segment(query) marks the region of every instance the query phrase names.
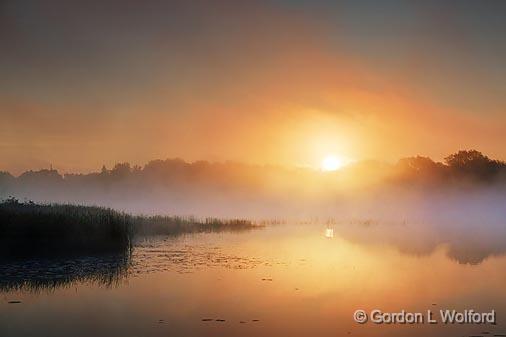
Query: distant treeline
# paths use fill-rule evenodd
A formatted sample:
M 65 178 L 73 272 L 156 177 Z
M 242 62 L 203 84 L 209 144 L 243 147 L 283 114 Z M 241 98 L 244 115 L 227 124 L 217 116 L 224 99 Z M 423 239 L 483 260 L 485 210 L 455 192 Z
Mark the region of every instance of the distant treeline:
M 332 209 L 349 199 L 349 195 L 371 197 L 373 190 L 387 193 L 391 191 L 407 193 L 446 189 L 450 191 L 464 187 L 492 187 L 497 190 L 506 190 L 506 163 L 492 159 L 475 150 L 457 152 L 449 156 L 442 162 L 419 156 L 401 159 L 395 165 L 376 161 L 364 161 L 353 163 L 338 171 L 326 172 L 308 168 L 251 165 L 231 162 L 219 163 L 200 161 L 189 163 L 179 159 L 154 160 L 142 167 L 120 162 L 110 169 L 104 166 L 101 171 L 85 174 L 60 174 L 57 170 L 47 169 L 26 172 L 16 177 L 6 172 L 0 173 L 0 199 L 13 196 L 21 200 L 33 200 L 40 203 L 68 203 L 105 206 L 134 213 L 153 214 L 192 214 L 198 216 L 268 218 L 296 215 L 319 214 L 323 211 Z
M 248 185 L 265 182 L 266 178 L 280 178 L 294 172 L 312 174 L 315 170 L 300 168 L 293 170 L 276 166 L 257 166 L 232 162 L 216 163 L 201 161 L 189 163 L 180 159 L 152 160 L 143 167 L 126 163 L 118 163 L 111 170 L 103 166 L 100 172 L 85 174 L 61 174 L 55 169 L 43 169 L 36 171 L 27 171 L 16 177 L 7 172 L 0 171 L 0 191 L 16 184 L 46 183 L 50 184 L 73 183 L 99 183 L 105 186 L 124 181 L 137 182 L 141 181 L 147 183 L 152 182 L 170 184 L 195 184 L 234 185 Z M 369 165 L 371 170 L 389 170 L 392 178 L 397 177 L 417 179 L 422 178 L 433 178 L 437 177 L 454 180 L 467 179 L 484 182 L 506 177 L 506 162 L 492 159 L 476 150 L 463 150 L 445 157 L 444 162 L 437 162 L 428 157 L 420 156 L 402 158 L 394 166 L 372 161 L 357 162 L 340 171 L 348 173 L 355 170 L 362 170 Z
M 463 181 L 483 183 L 497 181 L 506 179 L 506 163 L 502 161 L 491 159 L 480 152 L 475 150 L 461 151 L 450 155 L 445 158 L 443 163 L 434 161 L 427 157 L 419 156 L 401 159 L 396 166 L 398 177 L 408 180 L 430 180 L 449 183 L 453 183 Z

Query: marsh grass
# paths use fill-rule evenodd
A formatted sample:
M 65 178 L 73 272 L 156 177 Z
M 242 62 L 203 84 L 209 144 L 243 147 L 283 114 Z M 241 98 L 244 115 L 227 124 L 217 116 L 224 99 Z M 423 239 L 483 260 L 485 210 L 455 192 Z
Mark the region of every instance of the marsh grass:
M 165 216 L 147 216 L 131 215 L 108 208 L 63 204 L 36 204 L 32 202 L 20 202 L 12 197 L 0 203 L 0 260 L 5 257 L 20 256 L 41 256 L 62 254 L 66 256 L 74 254 L 91 253 L 122 252 L 131 248 L 134 236 L 159 235 L 176 235 L 188 233 L 225 231 L 238 231 L 256 228 L 263 226 L 244 219 L 224 219 L 210 218 L 200 219 L 193 217 Z
M 188 233 L 202 233 L 209 232 L 232 231 L 243 231 L 263 227 L 263 225 L 255 223 L 249 220 L 239 219 L 230 219 L 208 218 L 201 219 L 193 217 L 167 216 L 133 216 L 132 219 L 135 234 L 140 236 L 151 235 L 167 235 L 171 236 Z
M 244 219 L 226 219 L 170 216 L 136 216 L 106 208 L 88 206 L 53 204 L 36 204 L 32 202 L 20 202 L 12 197 L 0 203 L 0 293 L 16 290 L 25 290 L 36 292 L 71 286 L 80 282 L 94 283 L 107 287 L 113 286 L 124 279 L 130 266 L 134 237 L 161 235 L 174 236 L 191 233 L 230 231 L 242 231 L 264 226 Z
M 113 210 L 105 208 L 50 204 L 42 205 L 30 202 L 22 203 L 12 198 L 0 203 L 0 257 L 11 256 L 42 256 L 63 253 L 69 254 L 85 252 L 96 253 L 122 251 L 130 247 L 133 231 L 132 223 L 127 215 Z

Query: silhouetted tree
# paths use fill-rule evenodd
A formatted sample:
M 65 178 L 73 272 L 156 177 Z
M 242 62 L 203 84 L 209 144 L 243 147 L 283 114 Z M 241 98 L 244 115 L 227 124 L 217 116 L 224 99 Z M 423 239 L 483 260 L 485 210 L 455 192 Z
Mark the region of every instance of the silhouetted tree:
M 444 169 L 444 165 L 440 163 L 434 162 L 431 158 L 427 157 L 419 156 L 414 157 L 410 157 L 399 160 L 399 166 L 405 169 L 414 171 L 422 173 L 426 173 L 438 171 Z
M 111 176 L 115 178 L 124 178 L 128 177 L 131 173 L 131 167 L 129 163 L 117 163 L 110 172 Z
M 433 161 L 431 158 L 420 156 L 399 159 L 397 166 L 398 171 L 395 180 L 410 184 L 414 182 L 435 184 L 436 183 L 440 183 L 442 178 L 444 178 L 446 174 L 446 166 L 442 163 Z
M 53 170 L 43 169 L 44 170 L 34 171 L 30 170 L 20 175 L 18 179 L 21 181 L 29 183 L 35 183 L 39 182 L 46 183 L 55 183 L 63 181 L 63 176 L 59 174 L 57 170 Z
M 477 178 L 483 180 L 490 180 L 496 177 L 501 171 L 506 169 L 506 164 L 500 161 L 491 159 L 480 152 L 475 150 L 470 150 L 466 151 L 460 151 L 445 158 L 445 162 L 448 166 L 453 174 L 460 175 L 465 175 L 472 178 Z

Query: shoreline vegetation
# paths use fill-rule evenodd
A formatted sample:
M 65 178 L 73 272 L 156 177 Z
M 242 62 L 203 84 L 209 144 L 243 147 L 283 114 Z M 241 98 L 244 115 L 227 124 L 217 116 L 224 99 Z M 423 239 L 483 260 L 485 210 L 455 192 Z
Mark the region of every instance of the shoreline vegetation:
M 475 150 L 458 152 L 447 157 L 444 163 L 420 156 L 401 159 L 395 164 L 371 161 L 354 162 L 336 171 L 326 171 L 305 167 L 286 167 L 226 162 L 221 163 L 204 161 L 186 162 L 180 159 L 154 160 L 143 166 L 132 166 L 128 163 L 118 163 L 111 169 L 104 167 L 99 171 L 82 174 L 61 172 L 53 168 L 25 172 L 16 177 L 6 172 L 0 172 L 0 199 L 12 196 L 20 200 L 32 200 L 37 203 L 50 203 L 82 205 L 98 205 L 128 212 L 132 214 L 191 214 L 202 220 L 209 215 L 221 217 L 256 219 L 267 219 L 293 217 L 298 219 L 313 215 L 326 216 L 340 215 L 353 216 L 353 210 L 371 205 L 383 212 L 385 202 L 400 204 L 399 208 L 409 209 L 416 198 L 422 198 L 428 201 L 440 198 L 434 205 L 452 202 L 457 210 L 462 198 L 488 199 L 493 203 L 499 203 L 506 194 L 506 162 L 490 158 Z M 397 209 L 390 208 L 392 217 L 396 217 Z M 160 219 L 151 219 L 156 223 Z
M 107 169 L 105 165 L 99 171 L 87 173 L 68 173 L 62 174 L 52 167 L 48 169 L 28 170 L 16 176 L 7 171 L 0 170 L 0 192 L 6 193 L 27 187 L 31 184 L 37 184 L 44 183 L 48 185 L 90 183 L 107 186 L 127 181 L 131 183 L 164 182 L 170 185 L 191 184 L 196 181 L 200 184 L 225 185 L 232 187 L 236 185 L 255 185 L 270 177 L 275 176 L 281 180 L 285 175 L 290 181 L 293 175 L 300 177 L 304 175 L 313 177 L 321 175 L 322 171 L 318 169 L 309 167 L 298 167 L 292 168 L 273 165 L 253 165 L 237 162 L 215 162 L 203 161 L 187 162 L 179 158 L 161 160 L 161 159 L 152 160 L 143 166 L 133 165 L 127 162 L 117 163 L 111 169 Z M 443 183 L 449 186 L 455 184 L 459 185 L 464 182 L 472 184 L 506 183 L 506 161 L 491 158 L 476 150 L 462 150 L 445 157 L 442 162 L 420 155 L 402 158 L 393 164 L 375 160 L 365 160 L 353 162 L 339 170 L 333 171 L 333 175 L 338 174 L 375 173 L 389 183 L 399 183 L 403 182 L 418 183 Z
M 131 250 L 133 240 L 137 237 L 160 235 L 172 236 L 191 233 L 230 231 L 241 231 L 263 227 L 263 224 L 244 219 L 226 219 L 210 218 L 200 219 L 193 217 L 167 216 L 153 216 L 133 215 L 108 208 L 67 204 L 39 204 L 29 201 L 24 203 L 12 197 L 0 202 L 0 259 L 16 257 L 46 256 L 63 254 L 68 255 L 78 255 L 83 253 L 98 254 L 126 251 Z
M 69 286 L 77 282 L 91 282 L 107 287 L 114 286 L 127 276 L 135 240 L 155 236 L 175 236 L 194 233 L 232 231 L 244 231 L 260 228 L 271 222 L 255 222 L 244 219 L 228 219 L 169 216 L 152 216 L 132 215 L 109 208 L 68 204 L 41 204 L 30 201 L 22 202 L 13 197 L 0 201 L 0 293 L 16 290 L 25 290 L 36 292 Z

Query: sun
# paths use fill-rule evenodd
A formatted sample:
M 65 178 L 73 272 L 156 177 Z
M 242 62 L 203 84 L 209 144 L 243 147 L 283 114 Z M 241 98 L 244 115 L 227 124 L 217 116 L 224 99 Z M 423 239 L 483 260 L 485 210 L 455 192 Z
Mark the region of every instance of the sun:
M 346 165 L 346 164 L 345 160 L 341 158 L 334 155 L 326 155 L 322 161 L 321 165 L 321 169 L 324 171 L 334 171 L 339 169 Z

